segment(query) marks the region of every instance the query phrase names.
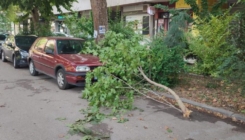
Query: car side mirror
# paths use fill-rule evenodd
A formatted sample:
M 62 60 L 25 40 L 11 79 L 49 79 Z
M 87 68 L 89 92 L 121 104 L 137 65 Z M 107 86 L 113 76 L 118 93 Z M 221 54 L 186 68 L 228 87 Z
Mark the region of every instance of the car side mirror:
M 46 49 L 45 52 L 47 54 L 54 54 L 53 50 L 49 49 Z

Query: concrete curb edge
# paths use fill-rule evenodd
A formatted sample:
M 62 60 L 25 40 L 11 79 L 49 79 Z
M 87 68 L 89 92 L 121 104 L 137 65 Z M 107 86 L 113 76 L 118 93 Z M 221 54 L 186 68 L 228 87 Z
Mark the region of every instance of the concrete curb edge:
M 231 111 L 226 110 L 221 108 L 214 107 L 204 104 L 190 100 L 189 100 L 185 98 L 179 98 L 185 103 L 187 103 L 197 107 L 205 109 L 212 112 L 219 113 L 232 119 L 233 120 L 242 121 L 240 122 L 245 122 L 245 116 L 244 116 L 240 114 L 235 113 Z M 175 99 L 172 95 L 164 93 L 162 93 L 160 94 L 166 97 L 171 99 Z

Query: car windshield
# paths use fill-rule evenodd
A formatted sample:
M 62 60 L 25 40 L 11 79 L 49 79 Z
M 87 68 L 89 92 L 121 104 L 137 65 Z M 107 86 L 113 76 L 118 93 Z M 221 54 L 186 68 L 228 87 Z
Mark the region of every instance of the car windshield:
M 0 35 L 0 40 L 5 40 L 6 38 L 6 36 L 4 35 Z
M 81 40 L 57 40 L 57 46 L 58 54 L 75 54 L 80 53 L 83 47 L 83 41 Z
M 22 49 L 25 50 L 29 50 L 29 49 L 33 43 L 36 39 L 36 37 L 34 36 L 15 36 L 15 42 L 16 46 L 17 46 Z

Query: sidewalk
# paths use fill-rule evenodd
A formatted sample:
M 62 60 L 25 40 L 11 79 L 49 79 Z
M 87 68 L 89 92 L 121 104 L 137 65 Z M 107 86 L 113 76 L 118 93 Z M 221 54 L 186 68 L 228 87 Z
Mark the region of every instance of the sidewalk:
M 245 125 L 239 124 L 228 119 L 221 119 L 212 115 L 205 113 L 194 111 L 189 119 L 183 118 L 181 113 L 172 108 L 155 102 L 149 99 L 143 98 L 141 97 L 135 100 L 135 106 L 140 109 L 132 111 L 126 113 L 124 117 L 129 119 L 129 121 L 124 123 L 118 123 L 117 120 L 109 119 L 103 120 L 102 124 L 97 125 L 93 125 L 91 128 L 104 134 L 110 134 L 112 140 L 244 140 L 245 136 Z M 236 117 L 236 115 L 230 112 L 226 112 L 234 117 Z M 214 108 L 203 105 L 205 108 L 209 108 L 215 110 Z M 195 103 L 187 101 L 185 102 Z M 225 111 L 219 111 L 224 113 Z

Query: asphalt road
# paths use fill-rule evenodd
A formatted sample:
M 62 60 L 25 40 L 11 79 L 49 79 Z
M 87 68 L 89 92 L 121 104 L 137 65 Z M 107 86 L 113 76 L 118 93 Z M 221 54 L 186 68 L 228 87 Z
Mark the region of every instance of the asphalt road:
M 12 64 L 0 62 L 0 140 L 80 140 L 81 136 L 77 135 L 71 136 L 67 134 L 68 129 L 67 125 L 68 125 L 83 117 L 83 115 L 78 111 L 81 109 L 85 109 L 87 105 L 87 101 L 80 98 L 82 89 L 78 87 L 63 91 L 58 89 L 55 80 L 43 75 L 35 77 L 31 76 L 27 68 L 14 69 Z M 104 120 L 101 125 L 91 125 L 91 128 L 100 132 L 110 134 L 112 140 L 245 140 L 245 126 L 234 123 L 228 120 L 224 120 L 205 114 L 193 111 L 194 112 L 190 119 L 184 119 L 181 114 L 173 109 L 155 102 L 147 99 L 140 98 L 135 100 L 135 106 L 139 109 L 125 113 L 125 116 L 130 120 L 125 123 L 117 123 L 117 120 L 109 119 Z

